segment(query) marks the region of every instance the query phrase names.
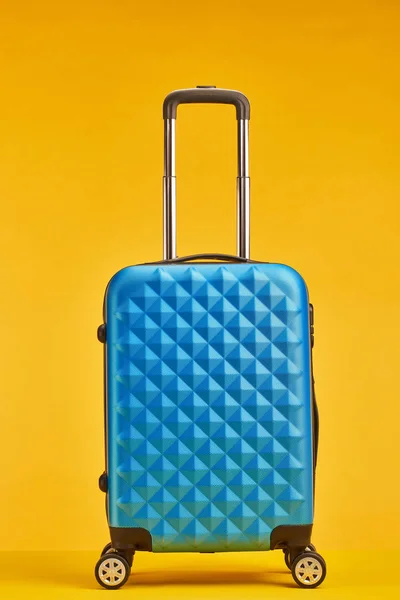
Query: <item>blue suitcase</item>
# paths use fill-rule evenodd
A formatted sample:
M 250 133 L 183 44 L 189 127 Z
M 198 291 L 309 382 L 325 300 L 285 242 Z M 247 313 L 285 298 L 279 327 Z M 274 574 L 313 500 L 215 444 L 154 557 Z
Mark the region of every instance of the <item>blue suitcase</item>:
M 248 99 L 237 91 L 205 87 L 174 91 L 164 100 L 165 156 L 164 191 L 164 261 L 122 268 L 109 282 L 104 300 L 104 321 L 97 333 L 104 345 L 105 391 L 106 467 L 98 483 L 105 493 L 111 541 L 104 549 L 94 571 L 98 581 L 104 588 L 121 588 L 129 576 L 136 550 L 159 552 L 199 552 L 281 550 L 297 584 L 310 589 L 321 584 L 326 575 L 326 564 L 310 543 L 313 520 L 314 479 L 318 436 L 318 421 L 312 374 L 313 314 L 305 282 L 296 271 L 285 265 L 249 260 Z M 177 107 L 181 103 L 232 103 L 236 108 L 238 131 L 237 225 L 237 256 L 209 254 L 176 258 L 175 127 Z

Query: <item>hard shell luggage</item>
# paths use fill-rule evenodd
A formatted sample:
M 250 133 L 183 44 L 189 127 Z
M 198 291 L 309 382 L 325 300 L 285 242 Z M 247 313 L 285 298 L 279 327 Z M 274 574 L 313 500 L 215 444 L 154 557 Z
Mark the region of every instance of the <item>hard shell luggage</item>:
M 241 92 L 207 87 L 173 91 L 164 102 L 165 154 L 164 189 L 164 261 L 126 267 L 115 274 L 107 286 L 104 303 L 104 321 L 97 333 L 104 345 L 106 469 L 98 482 L 105 493 L 111 539 L 94 569 L 99 584 L 115 590 L 128 580 L 135 551 L 172 552 L 199 552 L 281 550 L 296 582 L 307 589 L 318 586 L 326 576 L 325 562 L 310 543 L 313 520 L 314 481 L 318 436 L 318 420 L 312 373 L 313 313 L 305 281 L 289 266 L 251 260 L 249 247 L 248 100 Z M 237 222 L 237 256 L 208 254 L 176 258 L 175 128 L 177 108 L 180 103 L 219 103 L 235 105 L 238 128 Z

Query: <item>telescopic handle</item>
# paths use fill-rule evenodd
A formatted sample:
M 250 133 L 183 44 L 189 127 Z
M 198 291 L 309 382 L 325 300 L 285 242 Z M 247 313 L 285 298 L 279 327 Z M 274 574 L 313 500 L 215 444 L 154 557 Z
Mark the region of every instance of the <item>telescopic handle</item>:
M 241 92 L 217 88 L 209 86 L 200 86 L 196 88 L 172 91 L 165 99 L 163 106 L 164 128 L 164 174 L 163 183 L 164 205 L 164 259 L 169 260 L 176 257 L 176 185 L 175 158 L 175 128 L 178 105 L 184 103 L 210 103 L 233 104 L 236 108 L 238 140 L 237 208 L 237 256 L 247 259 L 250 257 L 249 212 L 250 180 L 248 170 L 248 125 L 250 114 L 250 107 L 248 99 Z

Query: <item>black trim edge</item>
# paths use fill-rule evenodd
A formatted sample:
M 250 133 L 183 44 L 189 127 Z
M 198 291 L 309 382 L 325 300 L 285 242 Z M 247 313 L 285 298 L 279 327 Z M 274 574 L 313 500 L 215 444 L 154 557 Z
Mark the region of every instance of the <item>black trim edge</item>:
M 112 547 L 118 550 L 132 550 L 152 551 L 152 538 L 150 532 L 143 528 L 130 528 L 110 527 L 110 532 Z
M 313 524 L 306 525 L 282 525 L 278 526 L 272 530 L 270 540 L 270 550 L 288 548 L 290 549 L 299 548 L 304 549 L 310 544 Z

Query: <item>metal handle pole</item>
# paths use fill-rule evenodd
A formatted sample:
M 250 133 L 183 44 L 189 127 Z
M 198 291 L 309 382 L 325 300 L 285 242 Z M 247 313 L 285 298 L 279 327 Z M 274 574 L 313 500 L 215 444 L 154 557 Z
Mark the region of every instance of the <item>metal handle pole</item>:
M 165 261 L 177 257 L 176 250 L 176 186 L 175 163 L 175 119 L 164 119 L 164 166 L 163 189 L 163 208 L 164 242 L 163 257 Z
M 250 183 L 248 159 L 249 136 L 248 129 L 249 121 L 247 120 L 238 120 L 238 166 L 237 189 L 237 256 L 248 259 L 250 258 Z

